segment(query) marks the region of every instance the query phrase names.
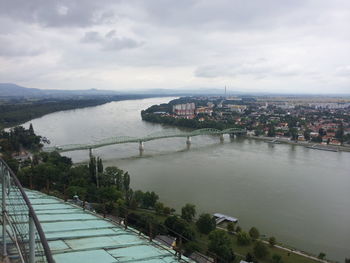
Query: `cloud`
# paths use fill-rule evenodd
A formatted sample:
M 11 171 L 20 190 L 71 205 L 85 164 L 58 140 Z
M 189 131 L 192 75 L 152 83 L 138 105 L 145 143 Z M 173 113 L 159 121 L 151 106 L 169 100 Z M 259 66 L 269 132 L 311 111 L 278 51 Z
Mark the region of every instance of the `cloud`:
M 275 0 L 218 0 L 214 1 L 206 0 L 140 0 L 136 1 L 124 0 L 57 0 L 53 1 L 39 0 L 2 0 L 0 4 L 0 82 L 19 82 L 23 85 L 46 88 L 76 88 L 91 87 L 108 89 L 125 88 L 146 88 L 217 87 L 231 83 L 241 90 L 276 90 L 297 92 L 314 91 L 348 92 L 349 85 L 350 33 L 347 26 L 350 19 L 350 2 L 346 0 L 287 0 L 283 1 Z M 30 55 L 36 59 L 28 59 Z
M 246 75 L 251 76 L 257 78 L 262 78 L 274 76 L 286 77 L 297 76 L 304 74 L 311 73 L 308 69 L 303 69 L 298 65 L 282 65 L 276 64 L 266 59 L 259 59 L 253 62 L 246 62 L 241 64 L 221 65 L 209 65 L 197 68 L 194 72 L 196 77 L 205 78 L 231 77 L 236 78 L 242 75 Z
M 17 42 L 5 37 L 0 37 L 0 57 L 10 57 L 8 58 L 15 57 L 22 57 L 35 56 L 40 54 L 45 51 L 44 50 L 39 48 L 40 47 L 31 47 L 27 45 L 29 44 L 22 42 Z
M 104 36 L 98 32 L 94 31 L 90 31 L 85 33 L 81 40 L 81 42 L 86 43 L 96 43 L 100 45 L 104 51 L 115 51 L 125 49 L 130 49 L 139 47 L 143 45 L 143 43 L 127 37 L 120 37 L 116 35 L 116 31 L 114 30 L 110 30 L 112 31 L 107 32 Z

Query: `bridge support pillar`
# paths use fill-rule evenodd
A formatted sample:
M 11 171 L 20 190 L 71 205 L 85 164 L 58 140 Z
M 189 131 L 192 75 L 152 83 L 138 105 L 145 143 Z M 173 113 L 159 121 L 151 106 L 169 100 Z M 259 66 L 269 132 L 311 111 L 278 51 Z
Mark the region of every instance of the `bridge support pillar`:
M 144 150 L 144 143 L 145 142 L 141 141 L 139 143 L 139 150 L 141 154 Z
M 224 134 L 220 134 L 220 142 L 223 143 L 224 141 Z
M 191 137 L 189 136 L 187 136 L 186 144 L 189 145 L 191 144 Z

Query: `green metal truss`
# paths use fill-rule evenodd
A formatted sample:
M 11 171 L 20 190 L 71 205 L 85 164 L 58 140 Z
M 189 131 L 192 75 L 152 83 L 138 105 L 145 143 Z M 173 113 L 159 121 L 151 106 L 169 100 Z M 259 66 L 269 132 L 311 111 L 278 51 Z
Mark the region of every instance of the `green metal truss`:
M 202 129 L 194 130 L 189 132 L 173 131 L 169 132 L 165 131 L 162 131 L 150 134 L 144 137 L 140 137 L 120 136 L 108 138 L 96 142 L 85 144 L 71 144 L 52 147 L 45 147 L 43 151 L 50 152 L 54 151 L 63 152 L 82 150 L 93 149 L 115 144 L 134 143 L 145 142 L 160 139 L 168 138 L 181 137 L 192 137 L 202 135 L 211 135 L 232 134 L 241 135 L 246 133 L 245 129 L 232 128 L 223 130 L 219 130 L 212 128 L 204 128 Z

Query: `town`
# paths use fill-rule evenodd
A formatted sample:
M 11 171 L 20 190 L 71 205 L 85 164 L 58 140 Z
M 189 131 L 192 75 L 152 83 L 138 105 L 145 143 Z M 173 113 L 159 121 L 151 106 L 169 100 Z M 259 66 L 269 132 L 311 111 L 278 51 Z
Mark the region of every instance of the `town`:
M 144 120 L 167 124 L 195 128 L 209 127 L 221 129 L 234 127 L 247 129 L 247 136 L 262 137 L 271 137 L 278 138 L 294 142 L 307 142 L 333 146 L 350 146 L 350 101 L 343 99 L 320 97 L 322 98 L 274 97 L 223 97 L 219 96 L 215 97 L 204 97 L 185 97 L 173 100 L 168 104 L 154 105 L 141 113 Z

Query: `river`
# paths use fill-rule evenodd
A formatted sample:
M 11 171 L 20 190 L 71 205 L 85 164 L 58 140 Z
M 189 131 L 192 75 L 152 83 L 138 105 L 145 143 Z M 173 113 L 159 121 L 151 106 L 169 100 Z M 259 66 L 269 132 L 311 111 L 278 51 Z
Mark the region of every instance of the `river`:
M 262 234 L 275 237 L 280 241 L 289 245 L 318 255 L 321 251 L 326 253 L 328 258 L 343 262 L 345 257 L 350 257 L 350 153 L 313 150 L 304 147 L 284 144 L 272 145 L 257 140 L 237 138 L 232 140 L 225 136 L 225 143 L 220 143 L 219 138 L 211 136 L 192 137 L 191 149 L 186 149 L 185 138 L 173 138 L 146 142 L 144 154 L 140 158 L 137 144 L 119 144 L 98 149 L 93 152 L 103 159 L 105 166 L 115 165 L 130 172 L 133 189 L 152 190 L 159 195 L 162 202 L 179 210 L 186 202 L 195 204 L 198 212 L 218 212 L 237 217 L 241 226 L 246 230 L 255 225 Z M 144 136 L 148 134 L 165 130 L 177 130 L 178 128 L 149 123 L 141 120 L 140 111 L 152 105 L 167 102 L 173 98 L 153 98 L 147 99 L 113 102 L 100 106 L 54 113 L 32 120 L 35 132 L 50 139 L 53 146 L 74 143 L 86 143 L 114 136 Z M 88 151 L 64 153 L 76 162 L 85 162 L 88 158 Z

